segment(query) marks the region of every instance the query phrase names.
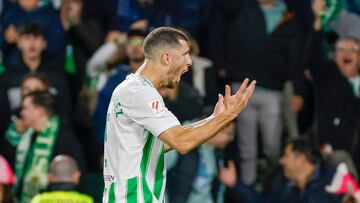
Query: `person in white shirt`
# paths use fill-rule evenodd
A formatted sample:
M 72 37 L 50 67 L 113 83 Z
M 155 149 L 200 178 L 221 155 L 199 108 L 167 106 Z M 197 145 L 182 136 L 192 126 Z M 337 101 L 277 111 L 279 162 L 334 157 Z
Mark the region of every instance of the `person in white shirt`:
M 165 106 L 163 100 L 158 91 L 162 88 L 172 88 L 180 81 L 181 75 L 187 71 L 192 62 L 189 52 L 188 38 L 184 33 L 176 29 L 165 27 L 154 29 L 144 40 L 145 59 L 144 63 L 135 74 L 128 75 L 126 80 L 116 87 L 112 95 L 107 114 L 107 119 L 105 133 L 104 168 L 104 177 L 105 185 L 103 197 L 103 202 L 152 202 L 157 203 L 164 202 L 164 194 L 166 178 L 166 173 L 164 159 L 164 153 L 172 149 L 184 154 L 204 143 L 226 126 L 244 109 L 255 87 L 256 81 L 249 83 L 249 79 L 245 80 L 237 92 L 232 96 L 230 86 L 226 85 L 225 96 L 220 95 L 212 116 L 193 124 L 186 126 L 181 126 L 178 120 Z

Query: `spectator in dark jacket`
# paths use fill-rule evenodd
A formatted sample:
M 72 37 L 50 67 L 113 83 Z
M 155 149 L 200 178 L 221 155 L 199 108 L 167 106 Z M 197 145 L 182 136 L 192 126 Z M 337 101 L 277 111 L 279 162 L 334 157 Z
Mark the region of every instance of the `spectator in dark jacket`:
M 21 52 L 21 57 L 17 60 L 15 64 L 6 66 L 5 74 L 1 75 L 2 79 L 1 83 L 3 103 L 8 104 L 8 108 L 13 110 L 19 107 L 20 101 L 20 85 L 23 78 L 26 74 L 34 72 L 41 73 L 47 78 L 57 97 L 57 99 L 61 101 L 61 115 L 68 116 L 71 109 L 69 90 L 63 69 L 51 59 L 52 58 L 45 54 L 43 52 L 47 45 L 44 31 L 40 25 L 35 23 L 27 23 L 20 26 L 18 34 L 17 45 Z
M 0 38 L 0 44 L 3 51 L 5 64 L 11 64 L 16 61 L 19 56 L 19 53 L 15 46 L 18 35 L 18 27 L 24 23 L 33 22 L 39 23 L 44 29 L 46 33 L 47 45 L 47 53 L 57 56 L 62 49 L 64 41 L 64 34 L 59 17 L 55 10 L 51 6 L 51 5 L 43 7 L 38 7 L 38 0 L 19 0 L 17 5 L 12 4 L 8 6 L 6 10 L 4 10 L 1 25 L 3 31 Z
M 64 0 L 61 5 L 60 16 L 62 25 L 65 32 L 65 49 L 63 53 L 65 54 L 64 59 L 65 72 L 67 73 L 70 84 L 72 93 L 72 101 L 76 103 L 80 91 L 84 83 L 86 63 L 96 50 L 100 46 L 104 39 L 104 34 L 99 23 L 95 18 L 86 16 L 83 10 L 84 4 L 83 0 Z
M 327 58 L 322 47 L 324 38 L 320 18 L 320 14 L 324 9 L 324 0 L 316 0 L 313 7 L 316 18 L 314 25 L 314 29 L 310 37 L 307 55 L 307 60 L 313 79 L 315 94 L 315 116 L 318 134 L 319 143 L 322 144 L 328 143 L 332 145 L 334 149 L 342 149 L 347 151 L 353 153 L 357 143 L 355 142 L 360 120 L 360 40 L 352 37 L 345 37 L 338 40 L 336 44 L 335 56 L 333 60 Z M 354 156 L 356 162 L 357 156 Z
M 220 30 L 229 36 L 224 36 L 220 39 L 228 39 L 224 50 L 219 49 L 216 53 L 226 53 L 226 62 L 222 67 L 226 69 L 226 75 L 228 79 L 232 81 L 232 88 L 237 89 L 240 85 L 240 81 L 247 77 L 254 78 L 258 81 L 258 85 L 244 112 L 237 118 L 238 130 L 238 147 L 240 151 L 240 155 L 241 179 L 248 185 L 253 184 L 257 178 L 256 172 L 257 148 L 257 131 L 261 132 L 263 151 L 266 157 L 275 162 L 279 155 L 280 143 L 280 138 L 282 130 L 282 105 L 283 99 L 282 92 L 286 80 L 292 80 L 294 84 L 296 95 L 293 99 L 293 111 L 296 112 L 300 110 L 302 106 L 303 82 L 303 73 L 300 65 L 303 46 L 302 39 L 303 38 L 302 29 L 299 24 L 298 18 L 292 10 L 287 1 L 277 0 L 225 0 L 227 1 L 220 0 L 216 4 L 226 15 L 228 22 L 224 22 L 227 26 L 225 31 Z
M 323 203 L 340 203 L 342 198 L 338 196 L 325 192 L 325 186 L 330 184 L 335 173 L 335 169 L 328 166 L 322 162 L 320 153 L 317 147 L 308 140 L 303 138 L 297 138 L 288 141 L 285 146 L 284 152 L 279 162 L 282 167 L 284 175 L 286 179 L 283 183 L 279 184 L 277 189 L 273 188 L 273 192 L 264 196 L 260 196 L 254 189 L 244 184 L 236 178 L 236 169 L 232 166 L 220 172 L 220 178 L 224 184 L 230 187 L 229 191 L 231 196 L 236 202 L 249 203 L 302 203 L 320 202 Z

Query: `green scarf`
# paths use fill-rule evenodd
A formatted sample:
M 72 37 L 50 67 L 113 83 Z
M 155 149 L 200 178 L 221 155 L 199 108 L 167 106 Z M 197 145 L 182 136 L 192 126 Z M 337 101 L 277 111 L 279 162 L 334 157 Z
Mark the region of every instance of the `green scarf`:
M 33 196 L 34 196 L 41 190 L 46 188 L 48 182 L 47 177 L 48 170 L 49 164 L 51 160 L 55 142 L 57 138 L 59 130 L 60 121 L 59 117 L 55 116 L 49 120 L 44 129 L 40 132 L 39 132 L 34 144 L 30 146 L 32 138 L 34 131 L 33 129 L 29 129 L 23 134 L 20 142 L 17 148 L 15 168 L 15 172 L 17 177 L 17 181 L 14 186 L 14 190 L 15 194 L 17 193 L 21 184 L 22 184 L 22 192 L 20 195 L 20 202 L 30 202 Z

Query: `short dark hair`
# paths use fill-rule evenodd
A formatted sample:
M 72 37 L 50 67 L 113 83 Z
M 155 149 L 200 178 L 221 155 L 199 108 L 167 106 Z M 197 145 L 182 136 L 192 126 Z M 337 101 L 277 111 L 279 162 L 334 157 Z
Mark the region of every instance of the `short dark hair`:
M 177 29 L 169 27 L 159 27 L 148 34 L 144 41 L 144 45 L 145 57 L 147 58 L 151 58 L 154 56 L 154 52 L 159 50 L 159 48 L 168 47 L 180 46 L 180 44 L 179 40 L 182 40 L 189 41 L 187 36 L 181 31 Z
M 28 97 L 30 97 L 32 100 L 32 104 L 35 106 L 39 106 L 44 108 L 49 118 L 53 117 L 56 113 L 56 103 L 55 99 L 49 92 L 41 91 L 35 91 L 29 93 L 24 96 L 24 100 Z
M 296 153 L 305 155 L 306 158 L 310 163 L 315 164 L 320 163 L 322 159 L 322 158 L 318 145 L 314 144 L 316 143 L 307 138 L 299 137 L 297 138 L 291 138 L 286 141 L 286 145 L 284 146 L 292 145 L 292 151 L 294 151 Z
M 46 34 L 45 31 L 41 25 L 37 23 L 33 22 L 27 22 L 29 23 L 25 23 L 19 26 L 18 30 L 17 30 L 20 36 L 23 35 L 32 35 L 37 37 L 40 36 L 44 38 L 44 39 L 46 38 Z
M 29 79 L 33 79 L 33 78 L 38 80 L 42 83 L 48 88 L 45 89 L 49 89 L 50 88 L 49 83 L 45 76 L 43 74 L 35 72 L 32 72 L 24 76 L 21 82 L 21 85 L 23 85 L 23 83 Z

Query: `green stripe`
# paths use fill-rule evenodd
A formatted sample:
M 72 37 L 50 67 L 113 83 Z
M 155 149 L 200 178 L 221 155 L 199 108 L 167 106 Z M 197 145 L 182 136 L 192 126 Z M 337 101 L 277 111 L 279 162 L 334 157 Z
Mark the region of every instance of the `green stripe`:
M 137 197 L 138 184 L 138 180 L 137 177 L 133 177 L 133 178 L 129 179 L 128 178 L 127 185 L 126 202 L 129 203 L 136 203 L 138 202 Z
M 150 202 L 152 202 L 152 194 L 146 181 L 146 174 L 149 163 L 150 158 L 150 154 L 153 146 L 154 141 L 154 137 L 149 131 L 148 133 L 147 140 L 143 150 L 143 153 L 141 162 L 141 166 L 142 184 L 143 189 L 144 201 L 145 203 Z
M 109 192 L 108 195 L 108 203 L 115 203 L 115 184 L 113 181 L 110 186 Z
M 163 173 L 164 169 L 164 144 L 162 144 L 161 152 L 160 153 L 158 163 L 156 168 L 155 177 L 155 182 L 154 191 L 155 197 L 159 200 L 160 195 L 162 190 L 164 179 Z

